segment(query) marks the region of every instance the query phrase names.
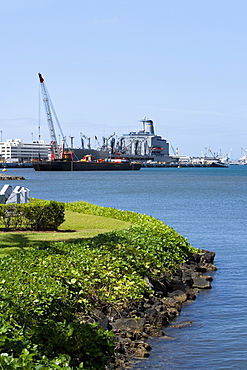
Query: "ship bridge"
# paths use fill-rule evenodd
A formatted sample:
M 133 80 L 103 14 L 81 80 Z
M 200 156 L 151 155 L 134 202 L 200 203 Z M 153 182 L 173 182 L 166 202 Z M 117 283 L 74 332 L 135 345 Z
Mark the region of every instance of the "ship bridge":
M 116 151 L 121 153 L 121 154 L 135 158 L 135 157 L 139 157 L 141 159 L 159 161 L 167 161 L 169 157 L 169 143 L 164 139 L 162 137 L 155 134 L 154 126 L 153 121 L 145 117 L 138 122 L 143 122 L 143 128 L 138 131 L 132 131 L 128 134 L 122 135 L 116 146 Z

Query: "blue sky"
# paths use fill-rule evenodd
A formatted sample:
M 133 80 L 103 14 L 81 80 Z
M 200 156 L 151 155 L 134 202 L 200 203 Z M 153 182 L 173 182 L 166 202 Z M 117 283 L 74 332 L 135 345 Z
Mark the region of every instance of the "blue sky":
M 66 0 L 13 0 L 1 4 L 0 23 L 1 56 L 0 125 L 3 140 L 21 138 L 27 142 L 38 138 L 38 127 L 40 123 L 42 137 L 46 142 L 50 141 L 48 127 L 39 97 L 38 71 L 42 73 L 65 136 L 75 136 L 74 145 L 80 146 L 80 131 L 93 139 L 96 134 L 100 141 L 103 136 L 109 136 L 114 132 L 118 135 L 141 129 L 140 119 L 146 116 L 154 121 L 156 133 L 167 139 L 172 146 L 179 149 L 179 154 L 199 156 L 209 148 L 214 152 L 231 153 L 232 159 L 241 157 L 240 147 L 247 149 L 247 21 L 247 4 L 246 0 L 90 0 Z

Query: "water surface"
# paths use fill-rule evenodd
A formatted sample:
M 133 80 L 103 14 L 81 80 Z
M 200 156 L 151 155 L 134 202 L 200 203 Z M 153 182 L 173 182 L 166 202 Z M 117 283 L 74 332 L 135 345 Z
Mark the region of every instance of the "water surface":
M 9 169 L 6 173 L 23 175 L 26 179 L 22 181 L 12 181 L 11 185 L 22 185 L 30 189 L 31 197 L 69 202 L 82 200 L 99 205 L 148 214 L 160 219 L 186 237 L 193 246 L 216 252 L 215 263 L 218 269 L 213 275 L 212 289 L 200 293 L 195 302 L 184 307 L 178 321 L 192 320 L 192 326 L 181 329 L 166 328 L 165 332 L 174 340 L 159 338 L 150 339 L 152 349 L 150 358 L 133 363 L 133 369 L 174 369 L 179 370 L 202 369 L 247 369 L 247 276 L 247 215 L 246 211 L 247 197 L 247 166 L 231 166 L 227 168 L 149 168 L 138 171 L 104 172 L 36 172 L 31 169 Z

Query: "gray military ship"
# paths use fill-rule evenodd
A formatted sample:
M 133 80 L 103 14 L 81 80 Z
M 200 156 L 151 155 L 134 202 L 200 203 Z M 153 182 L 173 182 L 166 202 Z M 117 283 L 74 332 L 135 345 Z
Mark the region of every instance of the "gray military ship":
M 103 145 L 97 149 L 91 148 L 90 141 L 86 149 L 83 142 L 83 149 L 73 149 L 76 158 L 80 159 L 87 155 L 93 155 L 95 159 L 112 157 L 110 158 L 123 158 L 131 160 L 129 161 L 152 162 L 160 162 L 169 163 L 175 159 L 169 155 L 169 143 L 160 136 L 155 134 L 154 125 L 152 120 L 145 117 L 138 122 L 142 122 L 142 128 L 138 131 L 132 131 L 127 134 L 124 134 L 119 137 L 116 136 L 115 133 L 108 138 L 103 138 Z

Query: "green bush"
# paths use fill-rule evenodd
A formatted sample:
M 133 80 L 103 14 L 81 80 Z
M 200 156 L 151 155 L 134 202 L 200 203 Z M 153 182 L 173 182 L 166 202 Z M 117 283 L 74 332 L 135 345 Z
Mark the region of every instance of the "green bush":
M 62 224 L 65 220 L 64 215 L 64 210 L 65 208 L 64 203 L 53 201 L 35 201 L 30 203 L 24 204 L 0 204 L 0 224 L 6 229 L 17 229 L 28 228 L 32 230 L 40 231 L 51 230 L 57 230 L 58 226 Z
M 65 369 L 69 370 L 76 369 L 83 369 L 98 370 L 105 369 L 114 353 L 114 343 L 112 340 L 112 333 L 105 331 L 87 323 L 81 324 L 77 322 L 68 323 L 64 321 L 49 320 L 33 328 L 31 333 L 30 328 L 20 327 L 0 317 L 0 369 L 48 369 L 52 370 L 57 369 Z

